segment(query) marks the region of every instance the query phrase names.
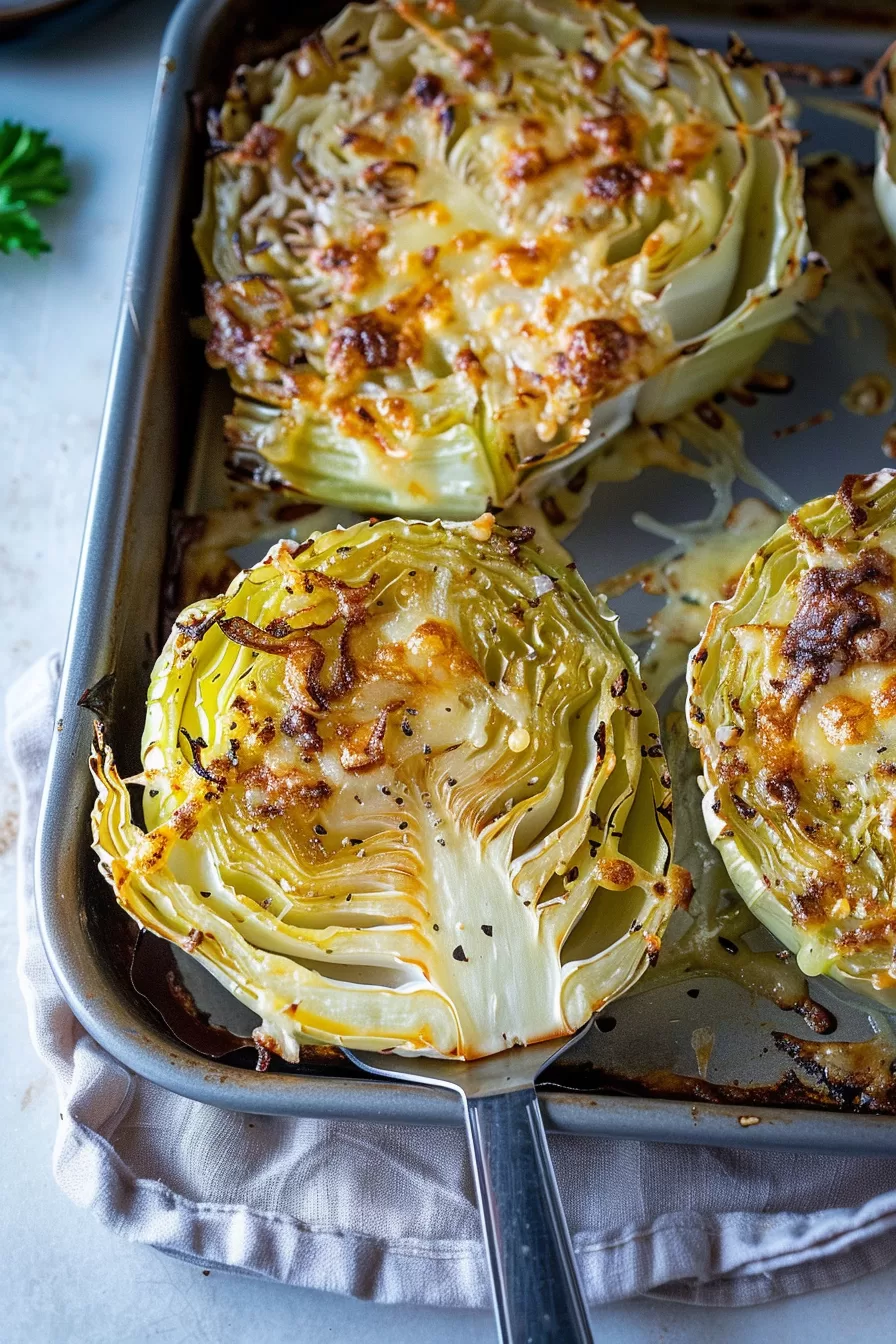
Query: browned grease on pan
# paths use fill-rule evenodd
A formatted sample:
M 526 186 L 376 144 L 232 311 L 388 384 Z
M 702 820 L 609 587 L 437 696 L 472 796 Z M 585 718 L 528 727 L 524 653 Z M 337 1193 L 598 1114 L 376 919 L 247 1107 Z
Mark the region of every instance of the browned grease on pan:
M 183 980 L 170 943 L 165 940 L 142 931 L 137 938 L 130 963 L 130 979 L 135 990 L 162 1018 L 171 1033 L 189 1048 L 209 1058 L 219 1059 L 235 1051 L 255 1048 L 252 1039 L 238 1036 L 223 1027 L 211 1023 L 208 1014 L 201 1010 Z
M 564 1090 L 646 1097 L 685 1098 L 694 1101 L 756 1106 L 789 1106 L 821 1108 L 857 1113 L 896 1114 L 896 1063 L 892 1046 L 883 1036 L 860 1042 L 805 1041 L 786 1033 L 772 1032 L 773 1045 L 796 1064 L 772 1084 L 717 1083 L 667 1070 L 652 1070 L 636 1077 L 627 1077 L 589 1062 L 558 1063 L 547 1072 L 542 1084 Z

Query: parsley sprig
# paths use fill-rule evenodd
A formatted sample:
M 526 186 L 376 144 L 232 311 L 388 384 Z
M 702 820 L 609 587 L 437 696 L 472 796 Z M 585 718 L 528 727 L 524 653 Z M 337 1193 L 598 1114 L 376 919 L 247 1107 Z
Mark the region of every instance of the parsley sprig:
M 0 125 L 0 252 L 7 254 L 19 249 L 34 257 L 51 249 L 31 208 L 51 205 L 69 190 L 70 182 L 64 170 L 62 150 L 48 142 L 47 133 L 29 128 L 21 124 L 5 120 Z

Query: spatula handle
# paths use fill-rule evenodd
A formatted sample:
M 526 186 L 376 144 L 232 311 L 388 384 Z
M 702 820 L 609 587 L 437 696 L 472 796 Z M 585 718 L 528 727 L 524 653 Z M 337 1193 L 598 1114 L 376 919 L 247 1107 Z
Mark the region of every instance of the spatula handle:
M 535 1089 L 529 1088 L 500 1095 L 466 1098 L 468 1131 L 491 1276 L 500 1339 L 507 1344 L 590 1344 L 592 1338 L 567 1225 L 560 1199 Z

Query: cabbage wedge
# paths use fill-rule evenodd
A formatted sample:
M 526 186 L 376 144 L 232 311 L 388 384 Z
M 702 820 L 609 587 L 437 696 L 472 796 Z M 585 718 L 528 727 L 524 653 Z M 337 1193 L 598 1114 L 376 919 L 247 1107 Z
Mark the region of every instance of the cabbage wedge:
M 896 244 L 896 138 L 893 133 L 896 128 L 896 44 L 889 47 L 866 83 L 869 93 L 877 75 L 881 81 L 880 116 L 878 127 L 877 154 L 873 184 L 875 200 L 882 220 L 892 241 Z
M 294 1061 L 303 1040 L 469 1059 L 573 1031 L 597 1009 L 626 990 L 656 956 L 669 914 L 691 894 L 688 875 L 673 864 L 670 786 L 655 713 L 643 693 L 637 666 L 608 613 L 571 568 L 550 566 L 530 544 L 530 530 L 501 529 L 488 516 L 468 526 L 384 521 L 318 535 L 303 544 L 279 542 L 261 563 L 238 576 L 223 597 L 201 601 L 182 614 L 152 674 L 143 744 L 143 829 L 133 821 L 130 797 L 99 727 L 92 764 L 99 795 L 93 814 L 94 849 L 120 903 L 142 926 L 188 950 L 261 1019 L 257 1042 Z
M 890 1008 L 896 1008 L 896 473 L 885 471 L 870 476 L 846 478 L 837 494 L 800 508 L 751 558 L 731 599 L 714 605 L 706 631 L 689 664 L 689 713 L 691 740 L 701 753 L 705 785 L 704 818 L 740 896 L 796 958 L 805 975 L 824 975 Z
M 798 305 L 817 291 L 826 267 L 809 249 L 794 134 L 783 119 L 784 95 L 776 76 L 735 45 L 727 58 L 679 44 L 628 5 L 567 0 L 466 0 L 446 5 L 379 1 L 349 7 L 288 57 L 239 70 L 213 127 L 204 201 L 193 235 L 207 278 L 208 360 L 227 371 L 238 396 L 225 430 L 238 471 L 361 512 L 463 519 L 513 499 L 524 483 L 567 473 L 636 418 L 648 423 L 671 418 L 747 372 Z

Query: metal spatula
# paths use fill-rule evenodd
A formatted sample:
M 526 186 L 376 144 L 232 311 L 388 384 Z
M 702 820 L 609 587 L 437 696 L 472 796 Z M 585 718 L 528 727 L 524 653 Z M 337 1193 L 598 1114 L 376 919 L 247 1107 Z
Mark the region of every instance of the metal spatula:
M 549 1063 L 583 1037 L 590 1024 L 571 1037 L 551 1040 L 468 1063 L 346 1050 L 345 1054 L 362 1070 L 388 1079 L 451 1089 L 462 1097 L 490 1272 L 499 1338 L 509 1344 L 581 1344 L 592 1339 L 570 1238 L 555 1178 L 534 1083 Z

